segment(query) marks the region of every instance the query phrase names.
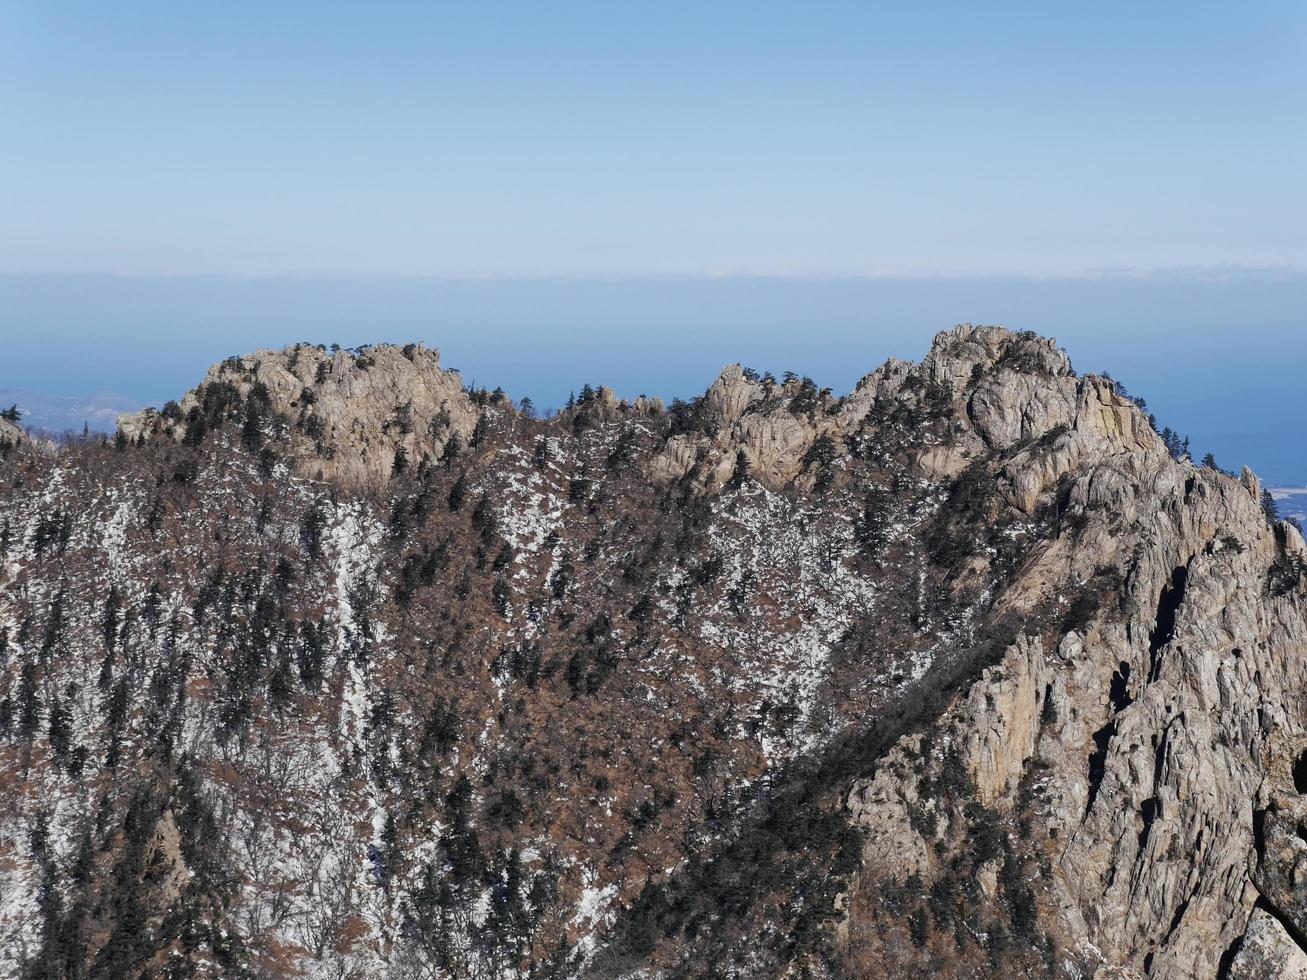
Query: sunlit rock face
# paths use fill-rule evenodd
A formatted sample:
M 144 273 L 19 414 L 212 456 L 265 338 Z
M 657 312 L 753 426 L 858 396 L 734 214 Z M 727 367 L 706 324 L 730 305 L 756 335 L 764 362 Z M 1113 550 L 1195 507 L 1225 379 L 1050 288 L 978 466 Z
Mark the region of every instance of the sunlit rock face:
M 1303 539 L 1292 525 L 1267 520 L 1258 483 L 1172 458 L 1137 403 L 1109 379 L 1078 375 L 1052 340 L 969 324 L 939 335 L 921 362 L 888 361 L 841 398 L 808 379 L 728 366 L 700 399 L 669 404 L 590 389 L 561 415 L 537 419 L 497 391 L 471 390 L 421 345 L 329 351 L 307 344 L 226 360 L 174 404 L 123 418 L 118 439 L 39 446 L 0 436 L 0 956 L 0 975 L 408 977 L 653 976 L 1301 976 L 1307 917 L 1307 757 Z
M 11 446 L 15 446 L 27 440 L 23 431 L 18 425 L 11 422 L 6 419 L 0 418 L 0 440 Z

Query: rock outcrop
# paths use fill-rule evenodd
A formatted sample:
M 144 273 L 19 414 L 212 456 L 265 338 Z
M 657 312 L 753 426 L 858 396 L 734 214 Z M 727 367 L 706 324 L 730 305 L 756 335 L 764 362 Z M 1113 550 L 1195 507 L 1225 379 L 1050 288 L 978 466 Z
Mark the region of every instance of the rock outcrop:
M 938 336 L 920 366 L 893 359 L 862 379 L 849 397 L 838 401 L 807 379 L 785 381 L 748 376 L 738 364 L 727 367 L 688 413 L 692 432 L 672 436 L 663 452 L 652 459 L 648 469 L 655 478 L 676 480 L 695 470 L 703 486 L 719 486 L 729 480 L 741 455 L 751 475 L 773 488 L 795 481 L 811 486 L 815 447 L 823 438 L 831 440 L 829 452 L 835 453 L 866 426 L 869 418 L 888 412 L 950 412 L 948 431 L 920 449 L 916 461 L 921 474 L 933 479 L 952 479 L 982 455 L 1042 439 L 1058 451 L 1031 453 L 1011 466 L 1014 502 L 1029 510 L 1042 492 L 1090 452 L 1165 453 L 1163 445 L 1143 414 L 1108 379 L 1076 377 L 1066 356 L 1051 340 L 998 328 L 963 325 Z
M 455 437 L 463 443 L 471 437 L 484 410 L 473 401 L 458 372 L 441 370 L 439 353 L 418 343 L 405 346 L 381 345 L 329 352 L 318 346 L 299 344 L 280 351 L 262 350 L 247 356 L 230 358 L 212 367 L 202 383 L 184 396 L 178 407 L 120 416 L 119 429 L 131 440 L 166 437 L 181 442 L 198 420 L 211 425 L 216 412 L 254 413 L 253 425 L 268 436 L 285 435 L 293 445 L 292 459 L 300 473 L 357 485 L 377 485 L 389 479 L 400 450 L 415 466 L 423 456 L 438 457 Z
M 5 419 L 0 419 L 0 440 L 10 446 L 16 446 L 26 440 L 26 435 L 21 428 Z
M 1232 960 L 1226 976 L 1231 980 L 1307 980 L 1307 954 L 1285 931 L 1273 915 L 1259 907 L 1253 912 L 1239 948 Z

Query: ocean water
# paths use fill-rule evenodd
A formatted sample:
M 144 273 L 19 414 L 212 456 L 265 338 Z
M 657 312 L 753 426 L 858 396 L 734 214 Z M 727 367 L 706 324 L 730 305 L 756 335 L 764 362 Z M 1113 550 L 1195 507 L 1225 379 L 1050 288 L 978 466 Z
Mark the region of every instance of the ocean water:
M 1307 486 L 1298 488 L 1273 488 L 1271 491 L 1277 502 L 1278 508 L 1282 517 L 1296 518 L 1302 524 L 1307 525 Z

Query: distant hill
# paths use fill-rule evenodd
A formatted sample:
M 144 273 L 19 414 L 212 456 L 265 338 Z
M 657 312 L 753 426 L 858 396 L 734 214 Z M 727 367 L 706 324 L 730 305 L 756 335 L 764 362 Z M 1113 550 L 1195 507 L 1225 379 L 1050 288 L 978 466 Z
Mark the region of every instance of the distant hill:
M 23 413 L 22 425 L 26 428 L 42 431 L 49 434 L 59 434 L 69 430 L 80 431 L 87 425 L 92 431 L 112 433 L 117 429 L 117 415 L 138 410 L 143 404 L 138 400 L 112 392 L 99 392 L 85 396 L 59 396 L 17 389 L 0 389 L 0 408 L 16 404 Z

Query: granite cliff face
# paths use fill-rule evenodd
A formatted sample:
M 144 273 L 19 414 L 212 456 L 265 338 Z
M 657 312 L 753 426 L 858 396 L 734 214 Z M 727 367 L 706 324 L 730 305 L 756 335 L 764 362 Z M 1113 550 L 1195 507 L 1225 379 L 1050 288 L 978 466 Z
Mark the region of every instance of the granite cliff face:
M 151 410 L 120 417 L 119 429 L 133 440 L 161 438 L 196 441 L 196 419 L 206 424 L 216 403 L 224 410 L 233 403 L 246 407 L 260 431 L 272 421 L 275 436 L 288 444 L 289 456 L 300 473 L 357 485 L 384 482 L 391 474 L 395 452 L 401 448 L 416 460 L 424 453 L 439 455 L 451 439 L 467 440 L 473 432 L 480 414 L 457 372 L 441 371 L 438 352 L 417 344 L 400 347 L 381 345 L 362 350 L 329 352 L 315 345 L 301 344 L 279 351 L 260 351 L 252 355 L 227 359 L 211 368 L 203 382 L 172 408 L 161 413 Z
M 1307 749 L 1303 736 L 1304 632 L 1301 604 L 1302 537 L 1292 525 L 1268 525 L 1259 505 L 1261 487 L 1248 472 L 1241 481 L 1170 458 L 1141 415 L 1099 379 L 1070 379 L 1063 361 L 1044 361 L 1052 380 L 994 378 L 971 397 L 957 446 L 987 445 L 1009 457 L 999 466 L 1001 493 L 1012 508 L 1031 514 L 1056 486 L 1056 507 L 1076 516 L 1074 533 L 1044 541 L 1033 549 L 997 604 L 1027 613 L 1042 595 L 1067 595 L 1097 581 L 1103 602 L 1076 617 L 1076 628 L 1033 644 L 1023 636 L 935 725 L 958 755 L 967 788 L 942 815 L 955 818 L 970 800 L 1019 815 L 1045 874 L 1034 897 L 1042 918 L 1058 921 L 1059 946 L 1082 953 L 1086 973 L 1103 963 L 1145 976 L 1215 976 L 1223 956 L 1240 963 L 1241 939 L 1254 902 L 1277 917 L 1259 916 L 1259 934 L 1283 947 L 1280 922 L 1298 928 L 1303 904 L 1290 881 L 1307 847 L 1296 834 L 1298 792 L 1290 771 Z M 901 758 L 921 749 L 912 736 L 897 744 L 898 763 L 855 785 L 850 801 L 857 820 L 872 828 L 864 871 L 898 882 L 915 873 L 927 885 L 948 871 L 970 838 L 951 839 L 947 828 L 923 835 L 908 817 L 913 804 L 938 813 L 942 799 L 921 793 L 949 760 L 938 751 L 905 767 Z M 1011 452 L 1023 437 L 1039 444 Z
M 966 325 L 940 335 L 920 364 L 890 360 L 841 398 L 805 379 L 728 367 L 699 400 L 626 402 L 600 388 L 554 419 L 533 419 L 500 394 L 469 390 L 420 345 L 332 353 L 306 345 L 224 361 L 176 405 L 123 418 L 117 444 L 10 449 L 0 463 L 0 794 L 0 974 L 274 976 L 840 976 L 1261 977 L 1302 975 L 1307 961 L 1307 717 L 1307 550 L 1296 527 L 1266 519 L 1258 483 L 1174 459 L 1134 401 L 1107 378 L 1077 375 L 1052 340 Z

